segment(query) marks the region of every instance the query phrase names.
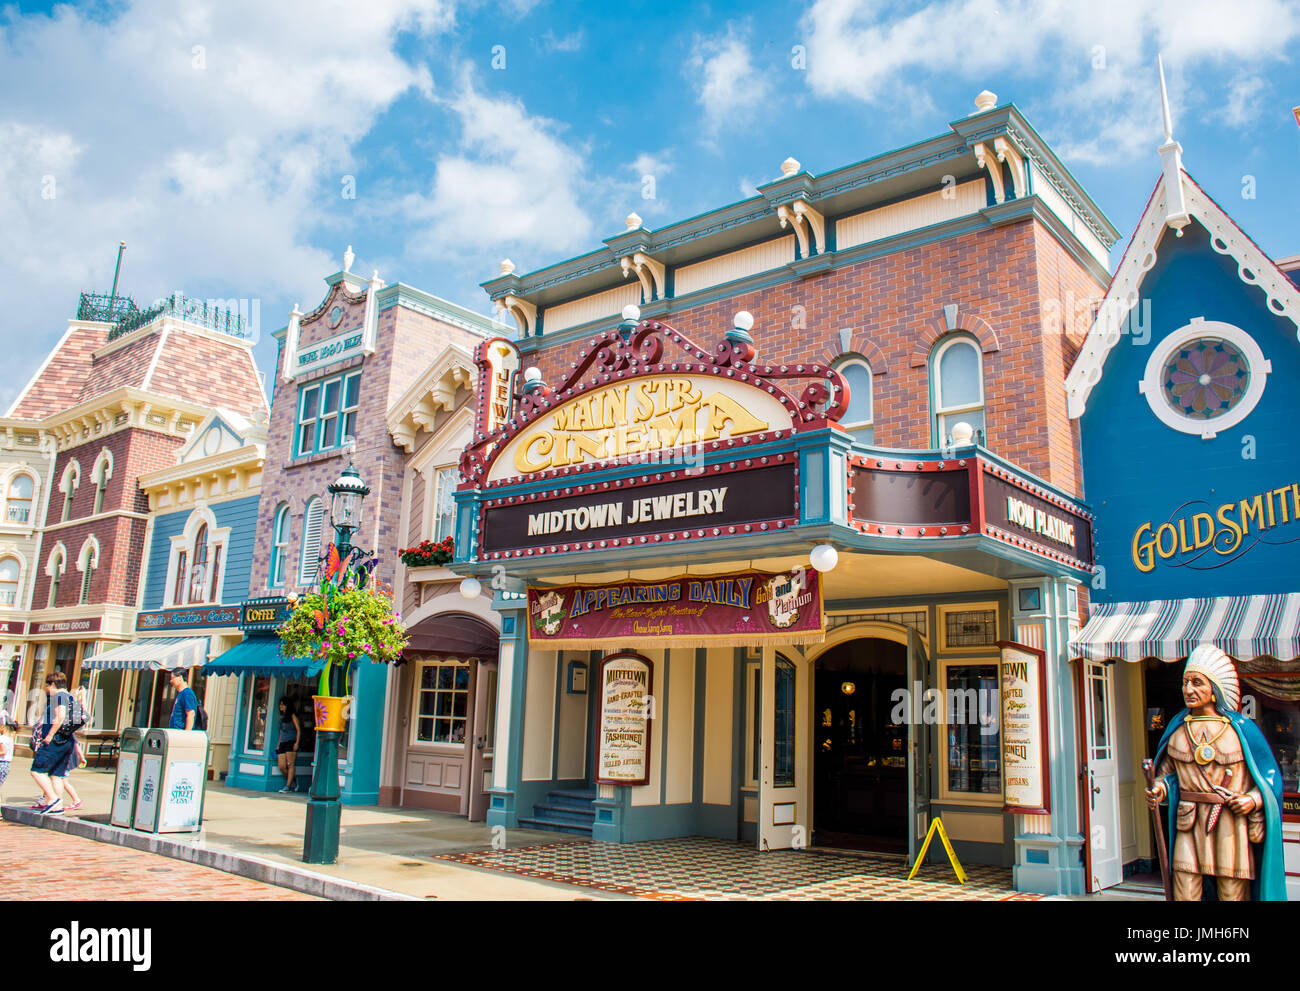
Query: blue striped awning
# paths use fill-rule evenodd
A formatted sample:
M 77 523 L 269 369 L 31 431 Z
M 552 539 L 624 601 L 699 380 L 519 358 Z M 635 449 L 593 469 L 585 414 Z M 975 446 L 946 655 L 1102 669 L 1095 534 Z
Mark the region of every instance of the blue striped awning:
M 206 660 L 209 641 L 209 637 L 157 637 L 153 638 L 143 638 L 84 659 L 82 667 L 87 670 L 130 669 L 167 670 L 180 667 L 186 668 L 202 664 Z
M 277 636 L 251 636 L 204 665 L 204 675 L 223 675 L 247 673 L 261 675 L 271 675 L 292 678 L 318 675 L 324 665 L 323 660 L 308 658 L 290 658 L 281 654 L 281 642 Z
M 1071 656 L 1098 661 L 1112 659 L 1135 661 L 1151 658 L 1172 662 L 1186 658 L 1199 644 L 1213 644 L 1240 662 L 1265 655 L 1286 662 L 1300 657 L 1300 594 L 1271 595 L 1165 600 L 1102 604 L 1095 607 L 1086 625 L 1070 642 Z

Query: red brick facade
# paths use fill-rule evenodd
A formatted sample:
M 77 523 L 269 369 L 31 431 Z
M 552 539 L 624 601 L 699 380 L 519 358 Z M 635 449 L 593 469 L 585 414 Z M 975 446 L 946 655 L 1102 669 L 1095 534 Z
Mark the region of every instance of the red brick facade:
M 709 304 L 677 310 L 662 318 L 709 351 L 731 326 L 733 313 L 744 308 L 753 314 L 758 362 L 774 364 L 827 361 L 844 354 L 839 331 L 851 330 L 850 350 L 867 358 L 873 371 L 874 441 L 878 447 L 932 448 L 928 354 L 948 332 L 943 306 L 957 304 L 956 330 L 976 337 L 983 352 L 988 448 L 1050 482 L 1078 494 L 1079 478 L 1073 432 L 1065 411 L 1064 377 L 1082 336 L 1077 326 L 1063 339 L 1058 311 L 1068 293 L 1079 299 L 1099 298 L 1105 289 L 1036 221 L 1028 220 L 920 246 Z M 538 363 L 548 384 L 559 387 L 590 342 L 587 338 L 542 350 L 524 364 Z

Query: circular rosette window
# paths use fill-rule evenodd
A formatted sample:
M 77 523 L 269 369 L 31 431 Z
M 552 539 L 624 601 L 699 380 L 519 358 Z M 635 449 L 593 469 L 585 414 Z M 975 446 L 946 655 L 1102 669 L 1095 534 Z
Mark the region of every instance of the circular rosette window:
M 1239 328 L 1223 322 L 1197 319 L 1173 333 L 1154 348 L 1139 387 L 1157 418 L 1174 430 L 1211 439 L 1219 432 L 1239 423 L 1250 413 L 1261 398 L 1271 366 L 1252 338 Z

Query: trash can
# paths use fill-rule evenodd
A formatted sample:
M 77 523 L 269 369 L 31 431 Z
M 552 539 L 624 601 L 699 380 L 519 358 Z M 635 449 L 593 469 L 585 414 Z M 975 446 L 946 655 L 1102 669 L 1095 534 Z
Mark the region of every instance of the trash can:
M 145 735 L 141 751 L 138 793 L 134 818 L 134 828 L 157 833 L 194 832 L 200 830 L 208 759 L 208 738 L 206 732 L 166 729 L 152 729 Z
M 112 825 L 129 828 L 133 825 L 139 773 L 142 741 L 146 731 L 137 727 L 127 727 L 121 731 L 110 819 Z

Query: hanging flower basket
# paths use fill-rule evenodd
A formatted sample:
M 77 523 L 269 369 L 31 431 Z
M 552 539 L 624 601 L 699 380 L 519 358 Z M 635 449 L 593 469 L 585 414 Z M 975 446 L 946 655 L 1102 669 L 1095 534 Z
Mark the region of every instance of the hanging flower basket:
M 409 567 L 439 566 L 448 564 L 453 560 L 455 549 L 453 537 L 447 537 L 437 542 L 426 540 L 412 547 L 399 550 L 399 555 L 402 562 Z
M 316 715 L 320 721 L 341 727 L 346 714 L 340 702 L 351 694 L 352 676 L 356 664 L 366 659 L 382 663 L 397 663 L 408 640 L 400 613 L 395 610 L 391 588 L 380 582 L 366 583 L 366 575 L 374 568 L 370 566 L 339 569 L 336 585 L 329 570 L 318 588 L 298 599 L 290 615 L 278 629 L 283 651 L 287 656 L 319 659 L 325 662 L 320 676 Z M 318 723 L 318 729 L 328 728 Z

